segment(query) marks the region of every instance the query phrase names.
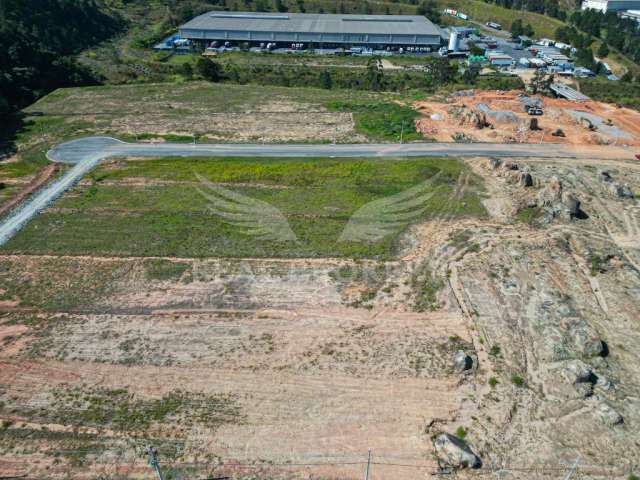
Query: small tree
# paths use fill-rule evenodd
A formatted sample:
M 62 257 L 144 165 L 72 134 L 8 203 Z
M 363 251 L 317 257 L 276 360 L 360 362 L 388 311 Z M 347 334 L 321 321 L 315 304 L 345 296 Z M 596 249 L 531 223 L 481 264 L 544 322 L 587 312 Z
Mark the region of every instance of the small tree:
M 325 89 L 332 89 L 333 83 L 331 82 L 333 82 L 331 74 L 328 70 L 322 70 L 320 74 L 319 80 L 320 80 L 321 87 Z
M 597 51 L 597 55 L 602 58 L 606 57 L 609 55 L 610 51 L 606 43 L 602 42 L 604 43 L 601 43 Z
M 382 89 L 384 84 L 384 77 L 382 69 L 380 67 L 380 63 L 378 59 L 371 59 L 368 64 L 367 67 L 366 79 L 365 79 L 367 87 L 371 90 L 377 91 Z
M 274 6 L 276 11 L 282 13 L 286 12 L 288 11 L 288 7 L 281 1 L 283 0 L 275 0 L 275 2 Z
M 479 75 L 479 67 L 476 65 L 471 65 L 466 69 L 465 69 L 462 75 L 462 80 L 467 84 L 475 84 L 476 81 Z
M 221 69 L 220 64 L 216 62 L 206 58 L 200 57 L 196 63 L 196 69 L 199 75 L 205 79 L 214 82 L 220 81 L 221 77 Z
M 188 62 L 181 65 L 180 71 L 181 75 L 185 77 L 186 78 L 191 78 L 193 75 L 193 69 L 192 64 Z
M 524 35 L 524 27 L 521 19 L 517 19 L 512 22 L 511 29 L 511 33 L 514 38 L 517 37 Z
M 548 77 L 543 69 L 537 69 L 529 85 L 531 92 L 534 94 L 540 93 L 548 91 L 554 79 L 552 75 Z

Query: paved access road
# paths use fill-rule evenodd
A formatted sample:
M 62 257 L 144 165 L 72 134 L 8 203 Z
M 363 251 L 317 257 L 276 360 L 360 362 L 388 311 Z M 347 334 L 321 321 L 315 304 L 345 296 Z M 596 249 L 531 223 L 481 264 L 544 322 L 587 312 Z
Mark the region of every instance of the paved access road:
M 304 157 L 377 157 L 448 156 L 459 157 L 482 156 L 517 157 L 538 157 L 549 158 L 582 156 L 577 154 L 571 146 L 564 145 L 542 144 L 433 143 L 397 144 L 341 144 L 337 145 L 319 144 L 296 145 L 290 144 L 277 145 L 269 144 L 260 145 L 240 144 L 143 144 L 127 143 L 106 137 L 90 137 L 60 144 L 48 152 L 49 160 L 66 163 L 78 163 L 89 156 L 100 155 L 104 158 L 123 156 L 162 157 L 217 156 Z
M 48 152 L 47 156 L 52 161 L 73 164 L 73 168 L 28 200 L 19 208 L 0 223 L 0 246 L 5 243 L 32 218 L 44 209 L 103 160 L 108 158 L 133 156 L 142 157 L 191 157 L 195 156 L 260 157 L 438 157 L 446 156 L 461 157 L 491 156 L 496 157 L 579 158 L 611 157 L 616 154 L 618 158 L 632 158 L 631 153 L 622 149 L 590 147 L 587 152 L 581 152 L 567 145 L 533 144 L 494 144 L 476 143 L 466 144 L 442 143 L 397 144 L 293 145 L 203 144 L 139 144 L 127 143 L 108 137 L 88 137 L 60 144 Z

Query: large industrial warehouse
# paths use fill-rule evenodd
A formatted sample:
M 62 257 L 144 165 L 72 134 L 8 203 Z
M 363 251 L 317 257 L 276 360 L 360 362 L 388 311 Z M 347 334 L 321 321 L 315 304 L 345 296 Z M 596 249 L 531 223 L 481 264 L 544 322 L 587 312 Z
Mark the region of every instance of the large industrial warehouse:
M 180 37 L 197 41 L 219 41 L 259 43 L 264 42 L 273 42 L 277 44 L 287 44 L 294 42 L 330 47 L 363 46 L 374 48 L 395 47 L 426 47 L 437 48 L 441 43 L 441 31 L 438 27 L 422 16 L 318 14 L 289 13 L 283 14 L 271 13 L 219 12 L 209 12 L 195 18 L 180 28 Z

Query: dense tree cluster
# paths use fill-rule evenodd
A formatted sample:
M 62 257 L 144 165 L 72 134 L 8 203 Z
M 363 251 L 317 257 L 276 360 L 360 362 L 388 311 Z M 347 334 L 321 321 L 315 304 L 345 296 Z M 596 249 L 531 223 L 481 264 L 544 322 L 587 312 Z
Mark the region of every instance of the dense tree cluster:
M 52 0 L 44 2 L 40 0 L 0 0 L 0 114 L 4 114 L 31 102 L 40 96 L 58 87 L 87 83 L 93 81 L 90 72 L 80 66 L 72 59 L 72 55 L 112 35 L 122 27 L 122 21 L 106 12 L 104 8 L 94 0 Z
M 560 8 L 557 0 L 484 0 L 488 3 L 492 3 L 502 7 L 517 10 L 523 10 L 546 15 L 563 21 L 566 20 L 567 16 L 566 12 Z
M 621 18 L 614 12 L 603 13 L 595 10 L 588 10 L 584 11 L 576 12 L 571 16 L 571 22 L 580 30 L 595 37 L 599 38 L 609 46 L 615 48 L 628 56 L 636 63 L 640 63 L 640 29 L 636 20 Z

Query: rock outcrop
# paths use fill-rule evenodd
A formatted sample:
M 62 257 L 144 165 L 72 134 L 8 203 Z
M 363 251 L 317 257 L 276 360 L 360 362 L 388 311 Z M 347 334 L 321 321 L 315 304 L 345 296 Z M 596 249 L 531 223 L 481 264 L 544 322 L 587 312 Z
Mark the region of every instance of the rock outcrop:
M 445 433 L 441 433 L 435 438 L 434 443 L 436 454 L 439 460 L 448 466 L 455 468 L 479 468 L 482 464 L 480 459 L 470 448 L 464 441 L 452 435 Z

